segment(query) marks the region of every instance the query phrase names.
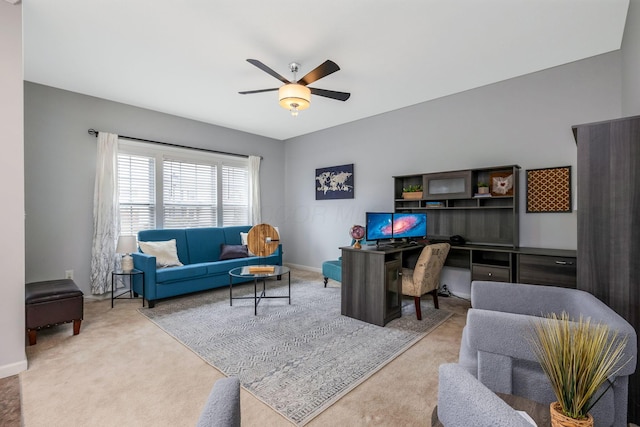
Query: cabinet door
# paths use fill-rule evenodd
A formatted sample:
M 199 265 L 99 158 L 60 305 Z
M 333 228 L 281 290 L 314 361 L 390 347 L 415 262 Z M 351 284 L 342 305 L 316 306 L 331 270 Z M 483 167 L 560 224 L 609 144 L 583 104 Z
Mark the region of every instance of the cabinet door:
M 472 196 L 471 179 L 471 171 L 457 171 L 455 172 L 449 172 L 430 174 L 424 175 L 423 194 L 423 198 L 430 200 L 455 199 L 462 198 L 469 198 Z
M 402 263 L 400 259 L 396 260 L 385 262 L 385 293 L 384 297 L 385 311 L 385 323 L 396 317 L 400 317 L 401 313 L 402 297 Z
M 576 258 L 570 257 L 559 257 L 523 254 L 518 255 L 518 283 L 539 284 L 572 288 L 576 288 Z

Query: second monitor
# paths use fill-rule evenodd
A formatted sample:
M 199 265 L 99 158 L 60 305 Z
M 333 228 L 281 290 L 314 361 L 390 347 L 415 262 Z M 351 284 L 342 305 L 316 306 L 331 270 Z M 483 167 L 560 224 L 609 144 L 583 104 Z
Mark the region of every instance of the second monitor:
M 366 212 L 366 237 L 367 241 L 373 241 L 401 239 L 421 239 L 427 237 L 427 217 L 426 213 L 388 213 Z

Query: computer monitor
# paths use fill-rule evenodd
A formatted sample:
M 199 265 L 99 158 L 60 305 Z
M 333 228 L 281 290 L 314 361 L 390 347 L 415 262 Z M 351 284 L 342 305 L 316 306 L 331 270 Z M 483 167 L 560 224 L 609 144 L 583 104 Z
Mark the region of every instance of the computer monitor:
M 389 240 L 393 238 L 393 213 L 366 212 L 366 240 L 372 242 L 382 240 Z
M 392 233 L 394 239 L 421 239 L 427 236 L 427 213 L 393 213 L 393 229 Z

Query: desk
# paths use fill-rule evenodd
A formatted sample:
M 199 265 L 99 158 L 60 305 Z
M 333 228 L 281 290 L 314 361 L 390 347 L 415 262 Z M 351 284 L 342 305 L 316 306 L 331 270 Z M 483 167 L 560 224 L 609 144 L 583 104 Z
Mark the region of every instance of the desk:
M 402 300 L 402 268 L 413 268 L 418 257 L 424 246 L 420 245 L 408 245 L 400 247 L 394 247 L 363 245 L 361 249 L 356 249 L 352 247 L 342 247 L 341 314 L 350 317 L 380 326 L 383 326 L 391 320 L 401 316 Z
M 560 286 L 570 288 L 576 288 L 576 250 L 483 245 L 466 244 L 468 245 L 452 245 L 444 266 L 467 269 L 471 271 L 471 280 L 480 280 Z M 438 243 L 436 240 L 430 243 Z

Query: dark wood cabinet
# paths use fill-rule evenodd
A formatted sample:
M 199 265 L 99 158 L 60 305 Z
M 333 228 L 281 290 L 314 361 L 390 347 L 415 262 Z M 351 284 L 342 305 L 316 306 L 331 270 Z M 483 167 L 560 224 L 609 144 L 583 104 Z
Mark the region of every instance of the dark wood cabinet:
M 578 257 L 577 288 L 590 292 L 607 304 L 628 321 L 636 330 L 640 329 L 640 146 L 640 116 L 573 126 L 578 150 L 577 164 L 578 178 Z M 640 370 L 630 377 L 629 392 L 629 422 L 640 423 Z
M 419 246 L 408 248 L 377 248 L 373 246 L 364 246 L 360 249 L 345 247 L 341 248 L 342 256 L 341 314 L 379 326 L 383 326 L 390 321 L 401 316 L 402 300 L 402 266 L 411 267 L 409 259 L 415 259 L 414 254 L 419 254 L 423 247 Z

